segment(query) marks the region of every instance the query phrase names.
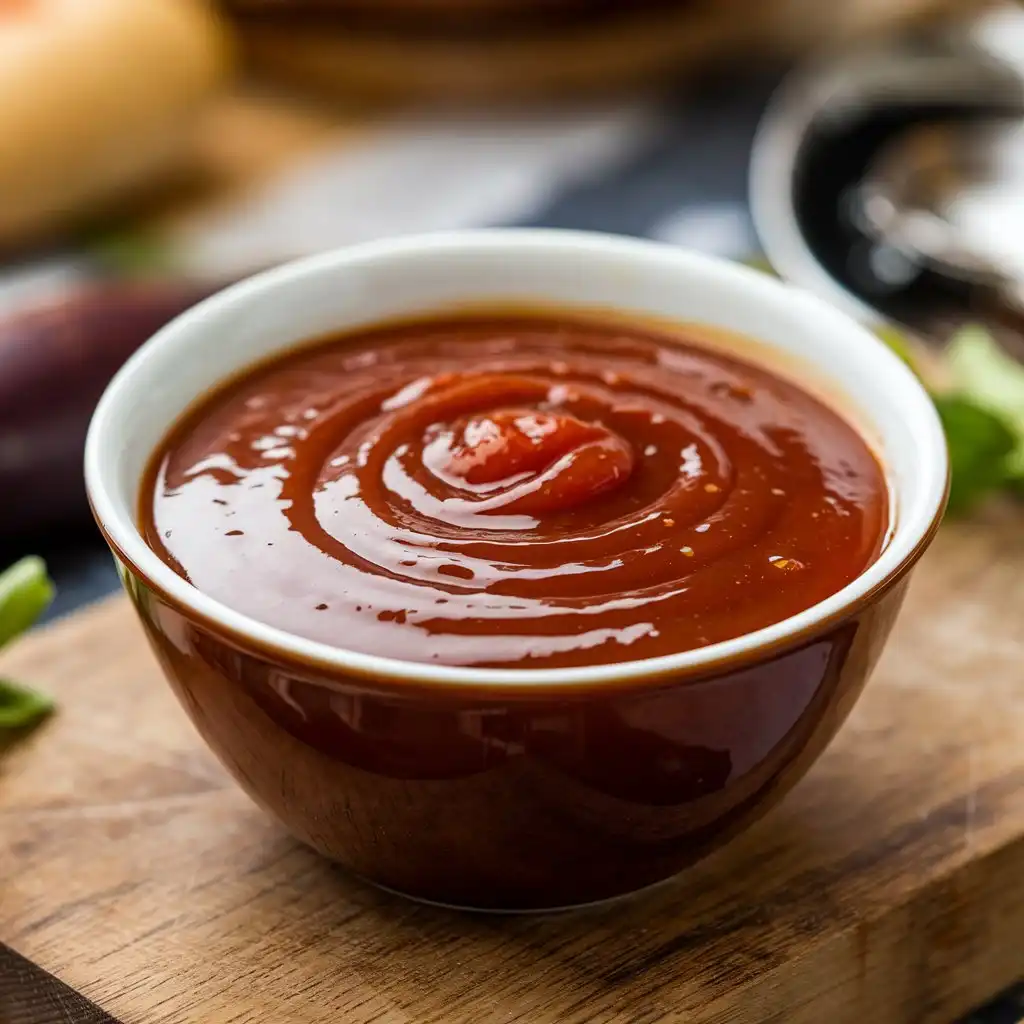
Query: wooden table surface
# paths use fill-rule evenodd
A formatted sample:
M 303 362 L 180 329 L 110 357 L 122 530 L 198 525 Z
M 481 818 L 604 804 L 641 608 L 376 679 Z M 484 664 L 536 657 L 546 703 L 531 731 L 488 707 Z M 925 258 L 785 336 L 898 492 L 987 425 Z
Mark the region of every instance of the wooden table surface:
M 843 733 L 815 771 L 764 823 L 676 881 L 644 897 L 585 913 L 545 918 L 471 918 L 418 907 L 359 886 L 292 841 L 245 799 L 201 745 L 161 679 L 124 602 L 116 600 L 75 616 L 5 652 L 0 671 L 57 694 L 60 716 L 0 761 L 0 940 L 8 942 L 127 1022 L 473 1022 L 640 1024 L 646 1021 L 820 1024 L 948 1022 L 1024 974 L 1024 535 L 1020 511 L 946 529 L 921 569 L 890 652 Z M 377 184 L 374 127 L 358 116 L 343 118 L 259 94 L 228 98 L 210 111 L 198 138 L 198 171 L 183 195 L 150 211 L 144 230 L 189 265 L 279 258 L 276 203 L 334 197 L 331 222 L 314 238 L 322 245 L 389 224 L 364 224 L 365 193 L 354 185 Z M 600 127 L 616 144 L 584 152 L 591 177 L 576 179 L 567 155 L 551 162 L 549 188 L 514 186 L 492 198 L 494 220 L 625 231 L 694 244 L 745 245 L 752 241 L 744 210 L 746 149 L 763 100 L 764 83 L 748 92 L 674 101 L 660 112 L 655 147 L 630 115 Z M 42 543 L 59 571 L 62 611 L 112 580 L 95 540 L 72 545 L 55 537 L 17 543 L 10 558 Z M 434 227 L 435 208 L 469 216 L 447 191 L 441 204 L 432 191 L 416 225 Z M 333 185 L 347 151 L 367 163 L 340 195 Z M 432 125 L 454 160 L 472 155 L 459 131 Z M 404 154 L 417 139 L 414 126 L 383 140 L 384 152 Z M 239 224 L 247 227 L 245 246 L 224 246 Z M 299 187 L 281 188 L 297 160 Z M 459 168 L 485 178 L 488 166 Z
M 475 917 L 421 907 L 362 886 L 293 841 L 241 795 L 203 747 L 169 693 L 123 599 L 114 599 L 28 638 L 0 659 L 0 672 L 56 693 L 60 715 L 0 761 L 0 937 L 127 1023 L 275 1021 L 416 1024 L 699 1022 L 703 1024 L 904 1024 L 949 1021 L 1015 981 L 1024 969 L 1024 536 L 1018 511 L 980 523 L 946 526 L 919 571 L 891 648 L 846 727 L 811 775 L 766 820 L 724 850 L 654 892 L 596 910 L 544 917 Z

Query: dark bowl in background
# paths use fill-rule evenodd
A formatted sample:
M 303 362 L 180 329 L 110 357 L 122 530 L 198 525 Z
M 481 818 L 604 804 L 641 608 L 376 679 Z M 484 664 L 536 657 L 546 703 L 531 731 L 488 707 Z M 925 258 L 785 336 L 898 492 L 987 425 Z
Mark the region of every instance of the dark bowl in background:
M 1001 10 L 995 16 L 945 31 L 822 55 L 790 73 L 770 102 L 755 137 L 749 173 L 750 205 L 763 253 L 779 275 L 818 294 L 865 323 L 893 320 L 938 336 L 976 310 L 980 298 L 972 285 L 940 274 L 882 243 L 861 226 L 851 203 L 866 172 L 883 147 L 911 127 L 953 121 L 982 121 L 993 116 L 1024 116 L 1024 68 L 999 50 L 998 36 L 1011 28 L 1024 33 L 1024 12 Z

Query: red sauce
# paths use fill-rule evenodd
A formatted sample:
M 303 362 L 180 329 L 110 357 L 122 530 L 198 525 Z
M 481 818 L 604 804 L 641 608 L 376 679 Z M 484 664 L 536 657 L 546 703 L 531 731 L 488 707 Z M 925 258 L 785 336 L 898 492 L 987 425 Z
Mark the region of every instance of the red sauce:
M 258 367 L 201 402 L 172 432 L 154 459 L 142 496 L 142 524 L 153 550 L 201 591 L 265 623 L 335 646 L 417 662 L 525 668 L 591 665 L 671 654 L 743 635 L 806 609 L 850 583 L 879 555 L 886 534 L 888 497 L 882 469 L 857 431 L 808 392 L 772 372 L 668 331 L 571 317 L 496 316 L 430 318 L 327 340 Z

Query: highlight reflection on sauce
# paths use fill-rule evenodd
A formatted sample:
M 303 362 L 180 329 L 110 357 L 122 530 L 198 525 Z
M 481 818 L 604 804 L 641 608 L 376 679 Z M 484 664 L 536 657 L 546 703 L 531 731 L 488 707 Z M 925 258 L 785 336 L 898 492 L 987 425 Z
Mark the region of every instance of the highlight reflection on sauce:
M 430 318 L 329 340 L 257 368 L 207 399 L 178 426 L 158 454 L 142 496 L 142 521 L 151 546 L 197 588 L 250 616 L 302 636 L 359 651 L 449 665 L 552 667 L 607 663 L 675 653 L 741 635 L 801 611 L 842 588 L 878 556 L 887 528 L 887 496 L 882 470 L 855 430 L 806 391 L 757 366 L 666 333 L 582 319 L 518 316 Z

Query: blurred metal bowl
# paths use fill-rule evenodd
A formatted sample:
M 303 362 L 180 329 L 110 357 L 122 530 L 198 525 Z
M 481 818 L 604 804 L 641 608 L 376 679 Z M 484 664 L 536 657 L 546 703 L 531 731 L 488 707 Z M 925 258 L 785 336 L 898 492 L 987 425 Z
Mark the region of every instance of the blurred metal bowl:
M 825 54 L 793 72 L 774 95 L 755 138 L 750 169 L 750 200 L 754 223 L 767 259 L 782 276 L 817 292 L 862 320 L 894 319 L 917 326 L 965 302 L 980 278 L 953 269 L 894 235 L 890 236 L 864 212 L 865 186 L 884 151 L 905 134 L 924 125 L 959 126 L 1024 118 L 1024 11 L 1008 7 L 957 28 L 908 37 L 883 45 Z M 950 131 L 949 138 L 977 139 L 977 133 Z

